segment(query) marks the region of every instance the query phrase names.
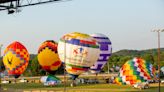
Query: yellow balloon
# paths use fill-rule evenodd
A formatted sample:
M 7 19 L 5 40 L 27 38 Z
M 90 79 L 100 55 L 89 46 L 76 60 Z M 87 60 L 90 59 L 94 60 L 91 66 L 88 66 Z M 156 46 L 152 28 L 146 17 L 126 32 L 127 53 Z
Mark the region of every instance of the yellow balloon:
M 7 71 L 9 75 L 11 75 L 15 76 L 15 78 L 19 77 L 25 70 L 29 62 L 29 54 L 27 50 L 21 43 L 17 42 L 14 42 L 8 46 L 5 50 L 3 58 L 3 62 Z
M 39 47 L 38 56 L 38 61 L 40 65 L 41 65 L 43 69 L 52 74 L 55 73 L 56 70 L 61 66 L 61 62 L 58 55 L 57 50 L 57 43 L 53 42 L 55 41 L 48 41 L 50 40 L 46 41 L 40 45 L 42 46 Z

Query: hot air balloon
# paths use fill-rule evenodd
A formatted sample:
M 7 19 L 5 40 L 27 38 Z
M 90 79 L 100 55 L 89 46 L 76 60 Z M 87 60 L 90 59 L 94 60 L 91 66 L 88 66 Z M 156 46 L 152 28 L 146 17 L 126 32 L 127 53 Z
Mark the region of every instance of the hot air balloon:
M 127 84 L 132 85 L 137 83 L 144 82 L 148 81 L 154 78 L 155 78 L 155 68 L 152 66 L 153 65 L 143 59 L 139 58 L 133 58 L 133 59 L 128 61 L 124 64 L 120 70 L 120 71 L 117 78 L 115 80 L 116 83 L 119 84 Z
M 46 86 L 50 86 L 57 85 L 61 83 L 61 80 L 55 76 L 50 75 L 46 76 L 41 77 L 40 82 L 41 80 L 41 84 L 42 83 Z
M 61 66 L 61 62 L 58 55 L 57 50 L 57 48 L 58 44 L 52 40 L 48 40 L 44 42 L 43 42 L 39 48 L 38 53 L 38 61 L 41 66 L 43 69 L 51 74 L 55 74 L 56 70 Z
M 71 75 L 72 75 L 72 79 L 75 80 L 80 74 L 85 72 L 89 70 L 89 69 L 97 60 L 99 56 L 100 50 L 99 51 L 99 46 L 96 40 L 90 36 L 89 35 L 77 32 L 72 32 L 74 33 L 65 34 L 60 40 L 58 46 L 58 53 L 61 60 L 62 61 L 63 61 L 66 67 L 65 68 L 67 72 Z
M 96 34 L 92 34 L 91 36 L 96 39 L 100 47 L 100 52 L 99 59 L 98 59 L 96 63 L 95 61 L 95 63 L 92 67 L 91 65 L 90 71 L 91 69 L 91 72 L 96 74 L 99 73 L 104 66 L 107 62 L 110 56 L 111 56 L 112 50 L 111 42 L 109 38 L 103 34 L 97 33 Z
M 15 76 L 13 77 L 18 78 L 25 70 L 29 62 L 29 58 L 30 58 L 29 54 L 26 48 L 19 42 L 16 41 L 12 43 L 5 49 L 3 58 L 3 62 L 8 73 L 8 75 Z

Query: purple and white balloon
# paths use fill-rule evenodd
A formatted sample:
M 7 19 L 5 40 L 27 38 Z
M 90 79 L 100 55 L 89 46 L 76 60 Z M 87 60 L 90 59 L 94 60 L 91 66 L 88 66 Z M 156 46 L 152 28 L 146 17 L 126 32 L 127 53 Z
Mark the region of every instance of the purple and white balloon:
M 112 47 L 111 44 L 112 46 L 110 39 L 106 36 L 104 34 L 96 33 L 97 34 L 92 34 L 91 36 L 96 39 L 100 47 L 100 53 L 99 58 L 95 64 L 90 68 L 91 73 L 99 73 L 104 66 L 107 62 L 110 56 L 111 56 L 112 51 Z

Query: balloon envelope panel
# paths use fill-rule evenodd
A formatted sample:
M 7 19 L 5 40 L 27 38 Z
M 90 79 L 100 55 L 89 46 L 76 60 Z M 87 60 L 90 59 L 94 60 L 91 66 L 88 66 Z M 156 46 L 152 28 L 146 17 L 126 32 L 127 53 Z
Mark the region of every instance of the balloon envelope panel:
M 12 75 L 16 77 L 16 78 L 20 76 L 25 70 L 29 62 L 29 58 L 30 58 L 29 54 L 26 48 L 19 42 L 16 41 L 12 43 L 5 49 L 3 59 L 4 64 L 9 75 Z
M 149 80 L 150 80 L 155 77 L 155 68 L 152 66 L 153 65 L 140 58 L 135 58 L 133 59 L 128 61 L 124 64 L 120 70 L 118 78 L 115 79 L 117 80 L 115 80 L 117 84 L 127 84 L 132 85 L 139 82 L 145 82 Z
M 95 64 L 90 68 L 92 73 L 99 73 L 104 66 L 107 62 L 110 56 L 111 56 L 112 50 L 111 42 L 109 38 L 103 34 L 97 33 L 96 34 L 92 34 L 91 36 L 96 39 L 100 47 L 100 53 L 99 58 Z
M 73 33 L 67 34 L 62 37 L 59 42 L 58 49 L 59 56 L 62 61 L 66 64 L 66 68 L 67 72 L 71 74 L 78 75 L 88 70 L 90 66 L 92 66 L 97 60 L 100 52 L 99 47 L 96 40 L 90 36 L 86 34 L 75 32 Z
M 51 75 L 47 75 L 49 76 L 42 76 L 40 79 L 41 82 L 44 83 L 48 81 L 60 81 L 60 79 L 55 76 Z
M 57 43 L 56 43 L 53 41 L 48 40 L 48 41 L 43 42 L 39 48 L 38 53 L 38 59 L 39 63 L 42 67 L 42 68 L 51 74 L 54 74 L 57 69 L 61 66 L 61 62 L 58 55 L 57 50 Z

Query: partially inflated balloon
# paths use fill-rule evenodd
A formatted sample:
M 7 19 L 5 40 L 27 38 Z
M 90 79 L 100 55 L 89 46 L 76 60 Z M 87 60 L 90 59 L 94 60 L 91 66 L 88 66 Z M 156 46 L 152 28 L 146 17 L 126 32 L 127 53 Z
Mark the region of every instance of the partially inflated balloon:
M 61 66 L 61 62 L 58 55 L 57 50 L 57 45 L 59 45 L 55 42 L 51 40 L 49 40 L 44 42 L 43 42 L 39 48 L 38 53 L 38 60 L 39 64 L 43 67 L 42 68 L 51 74 L 54 74 L 57 69 Z
M 29 58 L 29 54 L 26 48 L 20 43 L 16 41 L 12 43 L 5 49 L 3 59 L 4 64 L 7 71 L 9 75 L 11 75 L 15 77 L 16 78 L 18 78 L 25 70 L 28 64 L 30 56 Z
M 65 63 L 66 67 L 66 71 L 70 74 L 76 76 L 74 79 L 79 75 L 82 73 L 86 72 L 97 60 L 99 56 L 100 51 L 99 49 L 99 45 L 98 45 L 96 40 L 90 36 L 86 34 L 75 32 L 73 33 L 67 34 L 62 37 L 59 42 L 58 47 L 58 53 L 61 60 Z
M 90 68 L 92 73 L 99 73 L 104 66 L 107 62 L 110 56 L 111 56 L 112 50 L 111 42 L 109 38 L 103 34 L 98 33 L 96 34 L 92 34 L 91 36 L 96 39 L 100 47 L 100 53 L 99 58 L 95 64 Z
M 151 64 L 140 58 L 135 58 L 133 59 L 128 61 L 124 64 L 120 70 L 119 75 L 115 80 L 116 83 L 119 84 L 127 84 L 132 85 L 139 82 L 145 82 L 154 78 L 155 76 L 155 68 L 153 68 L 152 64 Z

